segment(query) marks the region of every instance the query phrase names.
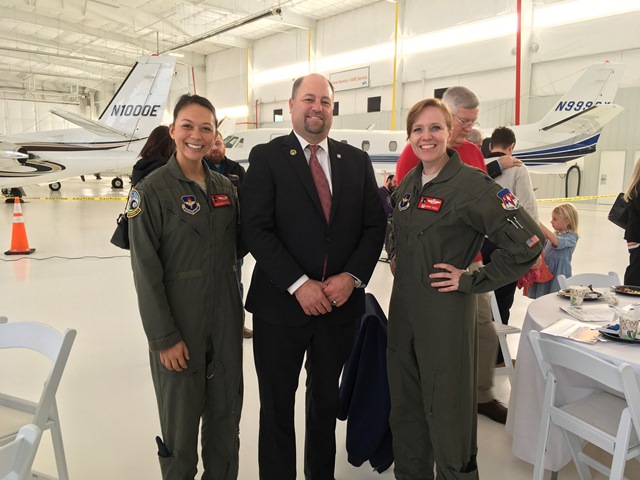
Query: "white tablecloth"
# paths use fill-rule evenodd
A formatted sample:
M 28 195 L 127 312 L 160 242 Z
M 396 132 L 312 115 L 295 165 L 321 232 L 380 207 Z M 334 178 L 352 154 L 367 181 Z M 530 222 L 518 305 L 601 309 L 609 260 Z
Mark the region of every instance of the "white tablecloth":
M 515 456 L 529 463 L 534 464 L 538 437 L 545 386 L 543 378 L 527 335 L 530 330 L 542 330 L 558 319 L 571 317 L 560 310 L 561 306 L 568 307 L 568 300 L 556 294 L 551 294 L 537 299 L 530 304 L 524 321 L 517 354 L 516 370 L 511 392 L 506 430 L 513 435 L 512 451 Z M 614 341 L 600 341 L 592 345 L 555 337 L 557 340 L 587 351 L 614 364 L 629 363 L 640 376 L 640 344 L 630 344 Z M 552 426 L 548 448 L 545 469 L 557 472 L 571 460 L 570 453 L 559 430 Z M 592 390 L 585 386 L 581 387 L 562 384 L 563 395 L 568 402 L 585 396 Z M 618 295 L 621 307 L 639 299 L 628 296 Z M 603 305 L 602 301 L 584 303 Z

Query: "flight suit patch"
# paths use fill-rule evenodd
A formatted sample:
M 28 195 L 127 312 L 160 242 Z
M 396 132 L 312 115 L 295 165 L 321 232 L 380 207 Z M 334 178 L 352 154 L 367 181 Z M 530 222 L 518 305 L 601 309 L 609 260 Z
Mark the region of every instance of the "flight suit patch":
M 199 212 L 201 208 L 200 204 L 196 200 L 195 195 L 186 195 L 181 197 L 183 203 L 182 206 L 182 210 L 190 215 L 194 215 Z
M 418 209 L 427 210 L 431 211 L 436 212 L 440 211 L 443 203 L 443 199 L 433 198 L 434 197 L 421 196 L 419 200 L 417 207 Z
M 398 207 L 400 211 L 403 211 L 407 209 L 410 205 L 411 194 L 407 193 L 402 198 L 400 202 Z
M 139 192 L 135 188 L 131 188 L 127 202 L 126 214 L 127 218 L 133 218 L 141 213 L 141 201 Z
M 526 239 L 526 243 L 529 248 L 531 248 L 539 242 L 539 237 L 538 239 L 537 235 L 534 235 L 527 240 Z
M 514 210 L 518 210 L 520 206 L 519 200 L 514 194 L 510 192 L 508 188 L 505 188 L 498 192 L 497 196 L 501 199 L 502 204 L 502 208 L 509 211 Z
M 215 194 L 210 196 L 212 204 L 214 208 L 225 206 L 229 206 L 231 205 L 231 201 L 228 195 L 226 194 Z

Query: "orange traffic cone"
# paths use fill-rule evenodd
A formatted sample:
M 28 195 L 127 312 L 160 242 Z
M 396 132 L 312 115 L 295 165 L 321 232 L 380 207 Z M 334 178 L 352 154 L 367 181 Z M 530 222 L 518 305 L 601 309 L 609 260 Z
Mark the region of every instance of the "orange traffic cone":
M 20 198 L 16 196 L 14 199 L 14 211 L 11 244 L 10 250 L 6 251 L 4 255 L 11 255 L 30 254 L 34 252 L 36 248 L 29 248 L 20 202 Z

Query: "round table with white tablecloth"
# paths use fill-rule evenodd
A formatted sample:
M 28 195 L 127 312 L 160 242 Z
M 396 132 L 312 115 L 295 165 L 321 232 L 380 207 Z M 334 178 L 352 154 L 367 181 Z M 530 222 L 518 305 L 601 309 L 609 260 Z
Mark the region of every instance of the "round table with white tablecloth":
M 532 330 L 542 330 L 561 318 L 572 318 L 559 308 L 569 306 L 569 300 L 557 294 L 550 294 L 534 300 L 529 306 L 523 325 L 517 353 L 516 369 L 511 392 L 506 429 L 513 436 L 512 451 L 515 456 L 531 464 L 535 463 L 535 456 L 538 438 L 545 387 L 545 382 L 528 338 L 528 332 Z M 629 363 L 640 377 L 640 343 L 633 344 L 616 341 L 600 341 L 592 345 L 558 337 L 552 337 L 559 341 L 587 351 L 614 364 Z M 559 429 L 551 426 L 545 470 L 558 471 L 571 460 L 570 452 Z M 564 381 L 562 385 L 564 398 L 569 402 L 586 396 L 593 390 L 585 383 L 571 385 Z M 617 295 L 622 307 L 640 299 L 629 296 Z M 594 304 L 605 305 L 603 299 L 584 304 Z

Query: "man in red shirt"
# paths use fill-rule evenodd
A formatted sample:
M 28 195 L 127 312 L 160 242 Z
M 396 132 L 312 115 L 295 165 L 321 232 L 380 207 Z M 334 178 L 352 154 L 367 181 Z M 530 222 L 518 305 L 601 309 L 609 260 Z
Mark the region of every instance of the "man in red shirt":
M 453 117 L 452 134 L 449 146 L 457 151 L 463 162 L 481 169 L 486 172 L 493 178 L 499 177 L 504 169 L 522 165 L 521 161 L 510 155 L 503 156 L 485 165 L 484 158 L 480 149 L 466 138 L 474 127 L 478 125 L 477 120 L 479 109 L 479 101 L 473 92 L 464 87 L 450 87 L 445 93 L 442 99 L 452 112 Z M 400 184 L 405 175 L 418 164 L 418 159 L 408 143 L 397 161 L 395 181 Z M 463 106 L 460 102 L 464 103 L 468 106 Z
M 473 92 L 465 87 L 457 86 L 446 90 L 442 99 L 451 111 L 453 117 L 452 132 L 448 145 L 457 151 L 462 161 L 469 165 L 489 173 L 492 178 L 499 176 L 504 168 L 523 165 L 521 161 L 509 155 L 501 157 L 486 165 L 481 150 L 466 138 L 477 123 L 479 108 L 479 100 Z M 477 394 L 478 412 L 502 424 L 506 424 L 507 408 L 493 397 L 492 388 L 498 345 L 498 341 L 492 317 L 489 297 L 487 293 L 478 295 L 478 390 Z M 418 159 L 408 143 L 398 161 L 396 169 L 396 178 L 398 185 L 407 173 L 418 164 Z M 472 272 L 482 266 L 482 257 L 480 251 L 469 268 Z

